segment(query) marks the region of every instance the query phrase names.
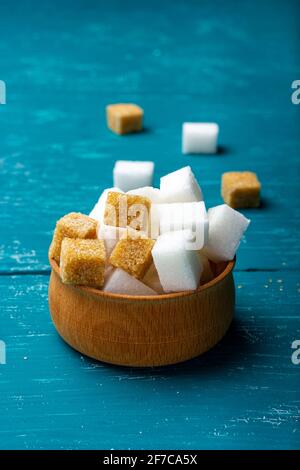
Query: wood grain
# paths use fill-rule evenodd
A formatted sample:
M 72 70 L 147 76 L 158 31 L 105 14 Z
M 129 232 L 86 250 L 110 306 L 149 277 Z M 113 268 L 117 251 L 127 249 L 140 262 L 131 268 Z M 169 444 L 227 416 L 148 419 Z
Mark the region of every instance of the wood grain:
M 49 303 L 51 315 L 57 330 L 66 342 L 82 353 L 95 359 L 119 365 L 136 366 L 142 367 L 167 365 L 185 361 L 201 354 L 215 345 L 226 334 L 233 317 L 235 298 L 234 285 L 232 273 L 235 261 L 229 262 L 223 271 L 212 281 L 198 288 L 197 291 L 168 294 L 157 296 L 129 296 L 112 294 L 94 289 L 67 285 L 61 281 L 58 265 L 54 260 L 50 260 L 52 271 L 49 288 Z

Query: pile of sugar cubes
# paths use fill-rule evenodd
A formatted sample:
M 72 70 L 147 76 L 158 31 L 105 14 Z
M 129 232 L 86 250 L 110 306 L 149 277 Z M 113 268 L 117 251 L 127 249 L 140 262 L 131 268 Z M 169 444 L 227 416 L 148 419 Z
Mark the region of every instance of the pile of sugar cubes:
M 59 264 L 61 278 L 64 283 L 87 286 L 118 294 L 150 296 L 166 293 L 197 289 L 199 285 L 209 282 L 214 278 L 216 264 L 233 259 L 250 221 L 237 211 L 225 204 L 206 210 L 201 189 L 189 165 L 160 178 L 160 188 L 152 187 L 154 168 L 153 162 L 117 161 L 114 168 L 114 187 L 104 190 L 89 216 L 78 213 L 67 214 L 57 222 L 49 252 L 49 256 Z

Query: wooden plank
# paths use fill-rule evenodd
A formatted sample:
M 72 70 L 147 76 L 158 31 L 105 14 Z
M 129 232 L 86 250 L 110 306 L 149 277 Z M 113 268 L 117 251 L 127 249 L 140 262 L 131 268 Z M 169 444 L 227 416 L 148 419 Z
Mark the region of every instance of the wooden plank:
M 0 295 L 2 308 L 0 314 L 0 337 L 7 344 L 7 364 L 0 367 L 1 400 L 0 405 L 0 432 L 2 448 L 44 449 L 49 448 L 173 448 L 179 446 L 184 449 L 199 448 L 297 448 L 299 441 L 300 402 L 299 397 L 299 367 L 291 363 L 291 342 L 300 337 L 299 320 L 300 289 L 298 272 L 272 273 L 251 273 L 237 272 L 235 276 L 237 289 L 236 318 L 228 335 L 215 349 L 200 358 L 177 366 L 149 370 L 114 367 L 92 361 L 69 348 L 58 338 L 49 318 L 47 302 L 47 290 L 48 276 L 0 276 Z
M 222 203 L 220 195 L 220 178 L 223 171 L 239 169 L 251 169 L 257 172 L 262 181 L 263 189 L 263 207 L 257 210 L 248 210 L 243 212 L 253 220 L 238 256 L 240 269 L 293 269 L 299 266 L 299 260 L 295 255 L 298 251 L 299 207 L 296 203 L 298 199 L 299 175 L 297 169 L 300 144 L 295 138 L 295 128 L 287 126 L 285 141 L 278 133 L 282 120 L 282 112 L 274 112 L 271 125 L 266 123 L 270 112 L 255 114 L 255 126 L 249 129 L 249 113 L 239 117 L 236 105 L 232 110 L 224 105 L 200 105 L 200 98 L 186 96 L 174 102 L 167 96 L 138 97 L 132 95 L 132 101 L 139 101 L 145 108 L 148 131 L 139 135 L 123 137 L 115 136 L 106 129 L 103 116 L 92 116 L 105 108 L 105 103 L 114 97 L 95 97 L 94 109 L 90 111 L 88 103 L 76 99 L 71 110 L 53 122 L 36 122 L 39 105 L 24 111 L 28 136 L 23 135 L 13 138 L 11 134 L 14 118 L 20 116 L 20 103 L 16 108 L 7 106 L 7 121 L 2 127 L 7 137 L 3 138 L 0 180 L 1 194 L 1 217 L 5 231 L 1 234 L 0 271 L 48 269 L 47 252 L 55 222 L 62 214 L 73 211 L 89 212 L 103 189 L 112 185 L 112 170 L 114 162 L 117 158 L 152 159 L 156 162 L 155 184 L 159 184 L 159 177 L 172 170 L 190 164 L 202 185 L 208 207 Z M 183 120 L 189 117 L 194 120 L 199 114 L 211 119 L 217 116 L 221 127 L 221 143 L 228 147 L 228 153 L 215 156 L 182 156 L 180 150 L 180 127 Z M 266 135 L 257 134 L 257 128 L 267 126 L 268 138 L 275 135 L 271 149 L 265 146 Z M 49 108 L 43 112 L 48 119 L 52 112 Z M 286 113 L 291 124 L 294 113 Z M 283 157 L 288 152 L 289 166 Z M 157 115 L 158 108 L 162 111 Z

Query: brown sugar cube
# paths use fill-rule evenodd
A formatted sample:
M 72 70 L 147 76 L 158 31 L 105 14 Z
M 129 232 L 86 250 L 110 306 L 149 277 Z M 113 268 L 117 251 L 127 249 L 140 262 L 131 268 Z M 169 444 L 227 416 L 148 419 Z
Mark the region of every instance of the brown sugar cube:
M 53 239 L 49 249 L 49 257 L 55 259 L 59 264 L 60 260 L 61 246 L 62 242 L 65 237 L 73 238 L 88 239 L 93 239 L 97 238 L 97 221 L 83 214 L 74 212 L 66 215 L 57 221 L 54 233 Z
M 146 197 L 115 192 L 109 192 L 107 197 L 104 215 L 104 223 L 111 226 L 124 227 L 130 226 L 133 230 L 139 230 L 148 233 L 150 226 L 150 217 L 151 201 Z
M 107 124 L 109 128 L 114 132 L 118 134 L 125 134 L 142 130 L 143 109 L 138 106 L 134 104 L 128 103 L 121 103 L 119 104 L 112 104 L 107 106 L 106 109 Z
M 258 207 L 260 203 L 260 193 L 261 185 L 255 173 L 246 171 L 244 172 L 227 172 L 222 175 L 221 193 L 225 203 L 231 207 L 236 209 L 239 208 L 245 208 Z
M 121 268 L 128 273 L 138 279 L 142 279 L 152 263 L 152 256 L 151 251 L 154 245 L 155 241 L 151 239 L 139 238 L 122 238 L 115 247 L 109 259 L 110 264 L 117 268 Z
M 103 240 L 85 239 L 64 238 L 62 242 L 61 251 L 61 261 L 60 272 L 62 281 L 67 284 L 82 285 L 98 288 L 100 288 L 104 285 L 105 263 L 106 254 Z

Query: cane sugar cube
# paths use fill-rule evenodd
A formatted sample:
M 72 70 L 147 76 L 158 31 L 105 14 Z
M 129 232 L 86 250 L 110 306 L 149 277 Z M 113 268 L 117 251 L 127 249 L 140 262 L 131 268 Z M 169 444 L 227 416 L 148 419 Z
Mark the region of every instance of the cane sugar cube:
M 120 160 L 116 162 L 113 171 L 114 186 L 119 187 L 125 192 L 135 189 L 147 186 L 152 186 L 153 177 L 154 169 L 154 163 L 151 161 L 130 161 Z
M 159 232 L 162 234 L 171 231 L 176 231 L 190 229 L 193 234 L 193 238 L 190 242 L 190 249 L 200 250 L 208 240 L 208 218 L 205 203 L 201 201 L 199 202 L 182 203 L 160 204 L 156 206 L 159 216 Z
M 127 194 L 136 195 L 146 197 L 151 200 L 151 202 L 156 204 L 160 203 L 160 189 L 149 186 L 145 186 L 147 187 L 138 188 L 133 190 L 128 191 Z
M 150 267 L 147 271 L 145 275 L 142 280 L 142 282 L 159 294 L 163 294 L 165 292 L 164 291 L 160 282 L 158 274 L 154 264 L 153 262 Z
M 148 198 L 140 196 L 113 192 L 109 192 L 107 198 L 104 216 L 104 224 L 120 227 L 126 227 L 128 226 L 135 230 L 140 230 L 146 233 L 148 233 L 150 225 L 150 214 L 151 202 Z
M 224 204 L 212 208 L 208 210 L 209 226 L 209 237 L 207 245 L 203 249 L 204 254 L 211 260 L 215 262 L 226 261 L 233 259 L 239 246 L 241 239 L 249 224 L 250 220 L 237 211 L 231 208 L 228 205 Z
M 100 196 L 99 199 L 90 213 L 89 216 L 90 217 L 98 221 L 99 222 L 103 222 L 105 207 L 108 193 L 111 192 L 117 192 L 121 193 L 124 192 L 120 189 L 116 187 L 112 187 L 112 188 L 105 189 Z
M 107 281 L 104 287 L 104 291 L 113 293 L 117 294 L 130 295 L 138 295 L 145 296 L 158 295 L 155 291 L 134 277 L 130 275 L 122 269 L 117 268 L 113 272 Z
M 82 285 L 91 287 L 100 288 L 104 285 L 105 261 L 106 258 L 104 242 L 101 240 L 64 238 L 61 250 L 61 263 L 60 270 L 61 278 L 64 283 L 78 285 Z
M 203 269 L 201 276 L 201 280 L 200 281 L 201 285 L 202 285 L 211 281 L 215 277 L 209 260 L 202 252 L 203 251 L 199 251 L 198 254 L 200 258 L 200 262 L 202 263 Z
M 96 230 L 97 228 L 97 222 L 91 218 L 83 214 L 74 212 L 66 215 L 57 221 L 55 230 L 52 242 L 50 246 L 49 253 L 49 257 L 55 259 L 59 264 L 60 258 L 61 246 L 62 242 L 65 237 L 73 238 L 88 239 L 93 239 L 97 238 Z
M 208 154 L 216 153 L 217 149 L 217 145 L 219 130 L 219 126 L 215 123 L 195 123 L 187 122 L 183 124 L 182 131 L 182 152 L 185 154 L 199 154 L 203 153 Z
M 117 242 L 127 233 L 127 229 L 125 228 L 118 227 L 107 225 L 100 223 L 98 226 L 97 231 L 97 235 L 98 239 L 100 239 L 104 241 L 106 252 L 107 257 L 109 257 L 113 250 Z
M 142 129 L 143 115 L 144 113 L 142 108 L 135 104 L 129 103 L 120 103 L 118 104 L 111 104 L 106 107 L 106 112 L 107 124 L 109 128 L 114 132 L 120 135 L 139 131 Z
M 202 265 L 197 251 L 186 249 L 186 240 L 192 235 L 187 233 L 190 230 L 182 230 L 184 231 L 168 232 L 159 236 L 152 250 L 152 255 L 154 263 L 158 273 L 161 284 L 165 292 L 174 292 L 186 290 L 194 290 L 198 287 L 202 271 Z
M 154 245 L 154 240 L 142 238 L 135 238 L 127 237 L 120 240 L 116 245 L 109 259 L 110 264 L 117 268 L 121 268 L 122 269 L 132 276 L 138 279 L 142 279 L 152 262 L 152 258 L 151 251 Z
M 258 207 L 260 204 L 260 193 L 261 185 L 256 174 L 252 172 L 245 171 L 243 172 L 227 172 L 222 175 L 222 180 L 221 191 L 224 202 L 233 208 L 245 208 Z
M 165 176 L 160 179 L 160 194 L 162 203 L 189 202 L 197 202 L 203 200 L 202 191 L 192 171 L 190 166 L 186 166 Z

